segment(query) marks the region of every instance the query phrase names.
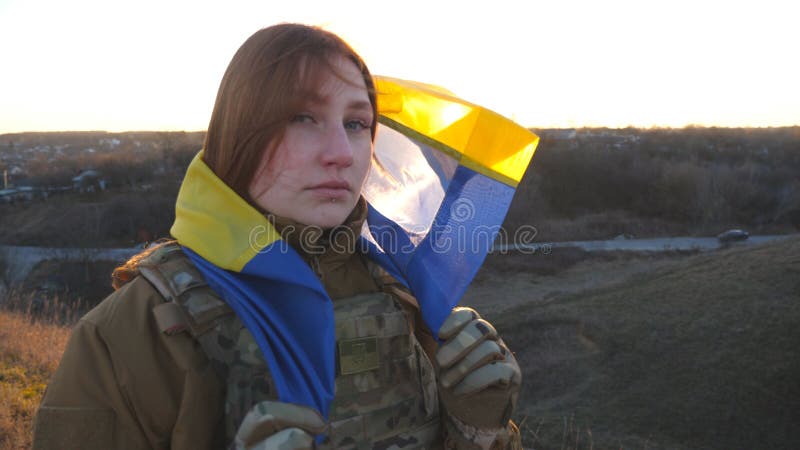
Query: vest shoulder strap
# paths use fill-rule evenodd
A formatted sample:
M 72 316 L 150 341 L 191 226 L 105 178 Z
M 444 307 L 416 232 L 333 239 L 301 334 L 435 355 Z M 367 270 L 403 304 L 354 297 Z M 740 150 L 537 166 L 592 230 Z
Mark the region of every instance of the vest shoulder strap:
M 436 339 L 423 320 L 420 307 L 417 298 L 403 284 L 378 264 L 368 258 L 364 258 L 371 275 L 382 291 L 391 295 L 400 302 L 409 315 L 409 324 L 417 339 L 429 358 L 433 358 L 438 345 Z
M 266 363 L 254 338 L 233 311 L 207 283 L 203 276 L 177 244 L 159 248 L 142 260 L 138 267 L 139 275 L 148 280 L 165 300 L 152 310 L 160 331 L 170 335 L 187 331 L 203 350 L 225 392 L 224 408 L 226 412 L 222 423 L 227 442 L 231 442 L 242 420 L 252 406 L 262 400 L 277 400 L 276 388 Z
M 405 305 L 415 310 L 419 311 L 419 305 L 416 299 L 405 286 L 381 266 L 368 258 L 365 258 L 366 264 L 371 276 L 382 291 L 392 294 Z
M 173 334 L 186 330 L 196 337 L 203 335 L 214 327 L 218 321 L 233 314 L 232 310 L 207 283 L 202 275 L 183 252 L 177 243 L 170 243 L 155 250 L 143 259 L 138 266 L 139 275 L 148 280 L 166 301 L 153 309 L 159 329 L 164 333 Z

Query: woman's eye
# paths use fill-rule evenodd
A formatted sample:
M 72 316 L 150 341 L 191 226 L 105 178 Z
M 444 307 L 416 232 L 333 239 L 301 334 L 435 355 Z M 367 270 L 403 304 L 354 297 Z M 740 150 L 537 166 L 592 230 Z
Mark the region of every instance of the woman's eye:
M 364 130 L 369 128 L 369 124 L 362 120 L 351 120 L 346 122 L 345 123 L 345 129 L 352 131 L 359 131 Z
M 314 121 L 314 117 L 309 114 L 302 113 L 300 114 L 296 114 L 291 120 L 292 123 L 313 123 Z

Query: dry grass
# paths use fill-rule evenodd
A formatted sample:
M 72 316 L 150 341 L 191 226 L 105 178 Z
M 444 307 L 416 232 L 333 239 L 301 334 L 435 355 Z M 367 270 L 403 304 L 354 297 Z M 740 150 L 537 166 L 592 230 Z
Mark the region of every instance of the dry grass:
M 560 419 L 560 423 L 550 424 L 553 427 L 548 427 L 544 420 L 540 419 L 534 423 L 526 416 L 523 417 L 518 425 L 521 433 L 524 449 L 526 444 L 530 446 L 534 442 L 536 449 L 541 448 L 539 443 L 544 442 L 548 440 L 543 434 L 549 431 L 555 431 L 558 435 L 558 426 L 561 425 L 560 438 L 560 446 L 552 447 L 561 450 L 580 450 L 584 449 L 591 450 L 594 448 L 594 443 L 592 433 L 589 428 L 582 428 L 576 423 L 574 415 L 570 415 L 569 417 L 565 416 Z M 559 436 L 553 436 L 550 440 L 552 442 L 558 442 Z
M 0 310 L 0 450 L 22 449 L 30 448 L 32 420 L 45 388 L 60 359 L 70 333 L 70 328 L 46 322 L 33 320 L 30 315 L 24 313 Z

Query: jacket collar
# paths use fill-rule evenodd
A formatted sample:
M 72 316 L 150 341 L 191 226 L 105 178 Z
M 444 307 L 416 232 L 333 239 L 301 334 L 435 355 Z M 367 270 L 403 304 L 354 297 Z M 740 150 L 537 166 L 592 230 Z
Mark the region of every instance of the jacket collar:
M 286 217 L 267 214 L 266 218 L 280 234 L 282 239 L 289 244 L 304 257 L 310 257 L 323 255 L 338 255 L 346 257 L 354 253 L 368 212 L 367 202 L 362 195 L 353 209 L 342 225 L 329 229 L 324 229 L 318 226 L 302 224 Z

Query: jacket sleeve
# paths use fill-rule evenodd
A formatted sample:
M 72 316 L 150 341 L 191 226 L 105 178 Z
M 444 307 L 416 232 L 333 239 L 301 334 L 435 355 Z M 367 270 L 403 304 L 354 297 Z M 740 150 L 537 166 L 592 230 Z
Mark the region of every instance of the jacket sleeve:
M 34 450 L 59 449 L 154 449 L 213 448 L 214 433 L 221 415 L 219 385 L 208 362 L 188 335 L 168 336 L 160 332 L 152 315 L 152 308 L 164 301 L 146 280 L 137 278 L 115 292 L 76 324 L 61 361 L 48 387 L 36 416 L 34 427 L 33 446 Z

